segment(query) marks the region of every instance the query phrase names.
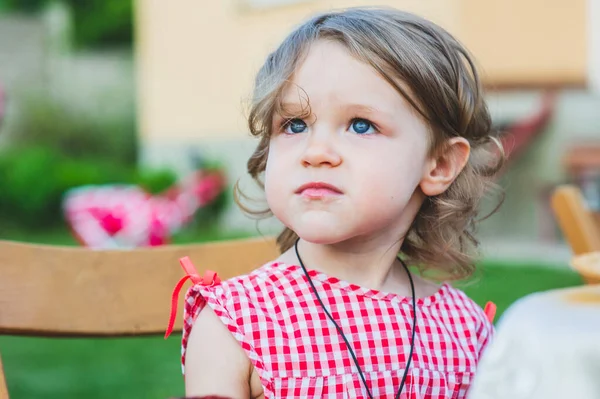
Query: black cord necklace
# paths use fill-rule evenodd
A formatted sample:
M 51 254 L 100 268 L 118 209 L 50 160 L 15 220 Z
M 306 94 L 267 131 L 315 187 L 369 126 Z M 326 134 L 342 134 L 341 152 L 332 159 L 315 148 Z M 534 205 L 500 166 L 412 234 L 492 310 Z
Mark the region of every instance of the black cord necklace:
M 300 256 L 298 249 L 298 245 L 299 239 L 297 239 L 294 246 L 297 257 L 302 268 L 311 286 L 312 290 L 321 306 L 324 311 L 330 320 L 335 326 L 338 332 L 343 339 L 354 362 L 370 399 L 374 399 L 368 386 L 363 372 L 359 364 L 356 356 L 348 340 L 344 334 L 341 328 L 333 318 L 321 299 L 307 270 Z M 395 398 L 398 399 L 404 387 L 409 369 L 411 364 L 413 353 L 415 339 L 416 323 L 417 318 L 416 313 L 416 302 L 414 285 L 412 277 L 410 272 L 404 261 L 398 257 L 399 262 L 400 261 L 408 275 L 411 288 L 413 316 L 413 321 L 411 343 L 407 364 L 402 378 L 400 386 Z

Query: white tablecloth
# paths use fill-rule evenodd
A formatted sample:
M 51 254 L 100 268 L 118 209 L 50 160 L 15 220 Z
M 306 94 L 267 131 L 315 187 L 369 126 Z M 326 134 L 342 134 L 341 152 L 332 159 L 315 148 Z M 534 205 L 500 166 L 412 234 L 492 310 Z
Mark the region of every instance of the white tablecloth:
M 498 324 L 496 336 L 485 352 L 480 362 L 478 371 L 468 397 L 470 399 L 600 399 L 600 285 L 587 286 L 549 291 L 528 296 L 516 302 L 505 312 Z

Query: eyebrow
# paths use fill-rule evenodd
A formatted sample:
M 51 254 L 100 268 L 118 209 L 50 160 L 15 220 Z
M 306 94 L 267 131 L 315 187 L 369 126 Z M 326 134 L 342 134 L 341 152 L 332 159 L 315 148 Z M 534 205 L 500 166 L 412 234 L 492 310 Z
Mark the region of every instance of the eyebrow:
M 286 111 L 290 109 L 296 110 L 297 109 L 301 110 L 304 109 L 308 109 L 310 108 L 309 104 L 303 104 L 299 102 L 279 102 L 279 107 L 282 111 Z
M 345 104 L 340 107 L 342 109 L 349 110 L 355 112 L 362 112 L 370 114 L 376 114 L 389 115 L 389 112 L 383 111 L 378 109 L 374 107 L 363 104 Z M 283 102 L 279 105 L 281 105 L 280 110 L 286 113 L 294 113 L 298 112 L 303 114 L 310 110 L 310 106 L 302 104 L 298 102 Z
M 344 107 L 350 110 L 358 112 L 373 113 L 378 113 L 385 114 L 385 112 L 381 111 L 374 107 L 365 105 L 363 104 L 349 104 Z

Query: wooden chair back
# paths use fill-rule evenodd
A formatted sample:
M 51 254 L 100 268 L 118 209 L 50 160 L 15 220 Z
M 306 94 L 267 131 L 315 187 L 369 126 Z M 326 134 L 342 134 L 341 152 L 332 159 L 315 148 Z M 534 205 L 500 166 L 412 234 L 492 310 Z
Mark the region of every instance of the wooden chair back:
M 589 209 L 583 196 L 579 188 L 573 185 L 563 185 L 556 188 L 552 195 L 551 202 L 552 208 L 562 232 L 570 246 L 574 255 L 578 255 L 591 252 L 600 251 L 600 214 Z
M 94 250 L 78 247 L 64 247 L 0 241 L 0 334 L 48 336 L 123 336 L 164 334 L 169 318 L 172 291 L 177 283 L 185 274 L 179 263 L 180 257 L 189 256 L 201 276 L 205 270 L 215 270 L 222 280 L 247 273 L 279 255 L 274 238 L 269 237 L 175 246 L 167 246 L 129 250 Z M 0 362 L 0 399 L 8 398 L 4 375 Z M 182 314 L 175 323 L 175 330 L 182 330 Z M 183 294 L 179 299 L 179 310 L 182 308 Z
M 2 364 L 1 357 L 0 359 L 0 399 L 7 399 L 9 398 L 7 386 L 4 371 Z

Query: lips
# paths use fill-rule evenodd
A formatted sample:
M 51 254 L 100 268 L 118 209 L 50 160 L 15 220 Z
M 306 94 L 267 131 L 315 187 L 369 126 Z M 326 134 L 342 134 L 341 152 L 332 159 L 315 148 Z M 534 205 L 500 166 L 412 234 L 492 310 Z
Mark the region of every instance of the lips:
M 313 182 L 301 185 L 295 193 L 306 198 L 317 199 L 327 197 L 339 196 L 343 192 L 337 187 L 328 183 L 322 182 Z

